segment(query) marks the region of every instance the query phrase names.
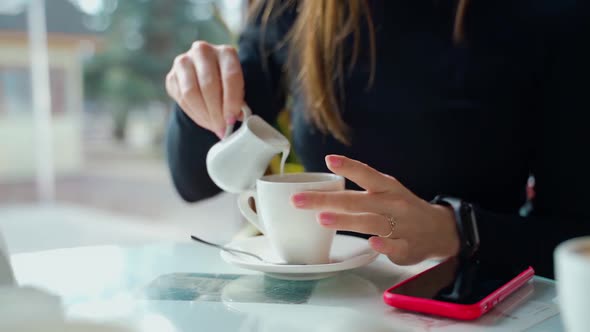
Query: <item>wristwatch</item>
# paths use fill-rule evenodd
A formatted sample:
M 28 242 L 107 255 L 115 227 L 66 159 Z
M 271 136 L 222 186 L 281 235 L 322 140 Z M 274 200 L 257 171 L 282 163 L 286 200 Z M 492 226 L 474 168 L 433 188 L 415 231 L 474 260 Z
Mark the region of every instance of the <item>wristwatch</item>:
M 460 242 L 460 249 L 458 257 L 462 259 L 468 259 L 473 258 L 479 249 L 480 241 L 476 219 L 473 206 L 469 203 L 457 198 L 443 195 L 438 195 L 430 202 L 433 204 L 437 204 L 451 207 L 454 212 L 456 224 Z

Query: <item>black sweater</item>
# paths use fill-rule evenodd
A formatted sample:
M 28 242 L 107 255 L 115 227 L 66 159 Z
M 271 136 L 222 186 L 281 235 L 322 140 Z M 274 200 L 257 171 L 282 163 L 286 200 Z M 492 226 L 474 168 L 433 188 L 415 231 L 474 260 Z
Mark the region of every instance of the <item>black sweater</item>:
M 352 144 L 347 146 L 320 132 L 306 119 L 303 100 L 296 86 L 285 73 L 289 44 L 276 48 L 292 24 L 296 13 L 289 9 L 268 25 L 262 40 L 260 23 L 254 19 L 240 36 L 239 53 L 245 77 L 246 101 L 255 113 L 272 122 L 285 103 L 286 95 L 292 95 L 293 148 L 307 171 L 327 171 L 324 161 L 325 154 L 337 153 L 360 160 L 398 179 L 418 196 L 428 201 L 438 194 L 454 195 L 475 204 L 481 240 L 481 257 L 516 264 L 531 264 L 540 275 L 553 277 L 552 252 L 557 244 L 572 237 L 590 234 L 590 156 L 588 127 L 590 123 L 590 16 L 586 0 L 471 0 L 465 19 L 465 41 L 457 46 L 451 39 L 455 9 L 451 0 L 376 0 L 371 2 L 376 30 L 377 63 L 374 84 L 366 88 L 370 70 L 368 51 L 363 52 L 353 71 L 346 75 L 341 109 L 344 120 L 352 129 Z M 196 201 L 217 194 L 219 190 L 208 177 L 205 166 L 205 153 L 217 140 L 214 135 L 198 127 L 177 107 L 171 119 L 168 135 L 168 158 L 173 180 L 181 196 L 188 201 Z M 536 177 L 536 195 L 533 213 L 527 217 L 519 216 L 518 211 L 524 201 L 524 188 L 529 173 Z M 363 38 L 363 50 L 368 49 L 367 38 Z

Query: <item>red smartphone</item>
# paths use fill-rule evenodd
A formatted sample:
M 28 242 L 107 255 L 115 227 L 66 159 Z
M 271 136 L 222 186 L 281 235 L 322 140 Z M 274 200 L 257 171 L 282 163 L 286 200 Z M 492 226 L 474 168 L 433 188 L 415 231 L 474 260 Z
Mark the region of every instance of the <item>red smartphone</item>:
M 472 320 L 480 317 L 528 282 L 534 275 L 534 270 L 530 266 L 520 267 L 506 266 L 499 264 L 484 264 L 478 261 L 462 262 L 455 258 L 450 258 L 419 274 L 395 285 L 384 292 L 383 297 L 385 303 L 396 308 L 462 320 Z

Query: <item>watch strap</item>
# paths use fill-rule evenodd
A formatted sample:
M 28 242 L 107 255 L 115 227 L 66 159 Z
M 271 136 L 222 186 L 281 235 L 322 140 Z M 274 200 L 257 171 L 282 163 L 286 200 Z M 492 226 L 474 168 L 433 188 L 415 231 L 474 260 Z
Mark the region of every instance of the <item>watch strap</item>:
M 478 251 L 480 242 L 476 218 L 472 205 L 458 198 L 442 195 L 438 195 L 430 202 L 432 203 L 451 207 L 454 212 L 457 230 L 459 235 L 460 247 L 459 258 L 472 258 Z

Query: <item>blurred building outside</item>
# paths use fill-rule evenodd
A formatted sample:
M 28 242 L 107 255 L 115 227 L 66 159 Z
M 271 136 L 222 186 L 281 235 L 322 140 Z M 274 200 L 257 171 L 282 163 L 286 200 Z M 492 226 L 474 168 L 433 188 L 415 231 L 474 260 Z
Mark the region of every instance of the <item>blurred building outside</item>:
M 85 47 L 94 48 L 98 41 L 98 35 L 86 27 L 82 22 L 82 14 L 68 1 L 54 1 L 47 9 L 48 46 L 50 73 L 50 85 L 52 104 L 53 135 L 55 168 L 57 173 L 71 173 L 80 171 L 83 161 L 82 151 L 83 83 L 83 70 L 82 55 Z M 0 15 L 0 175 L 0 179 L 18 179 L 29 178 L 35 174 L 35 130 L 32 106 L 29 41 L 27 29 L 27 13 L 23 10 L 15 15 Z
M 19 250 L 46 249 L 56 245 L 97 244 L 92 234 L 102 234 L 101 242 L 117 237 L 100 227 L 107 225 L 114 232 L 122 232 L 127 240 L 139 237 L 157 238 L 158 234 L 188 235 L 188 231 L 200 228 L 197 222 L 214 227 L 220 219 L 239 219 L 238 209 L 228 209 L 228 204 L 235 205 L 233 196 L 224 194 L 198 204 L 185 204 L 172 187 L 164 157 L 163 139 L 171 103 L 164 90 L 164 77 L 175 55 L 189 48 L 192 41 L 199 39 L 217 43 L 235 43 L 235 34 L 243 23 L 247 0 L 45 0 L 47 21 L 52 109 L 53 157 L 56 174 L 56 202 L 54 206 L 39 206 L 35 180 L 36 161 L 26 14 L 22 11 L 0 14 L 0 232 L 3 228 L 9 246 Z M 31 229 L 40 232 L 35 241 L 31 241 Z M 53 234 L 53 230 L 69 230 L 70 234 Z M 54 240 L 43 235 L 55 236 Z

